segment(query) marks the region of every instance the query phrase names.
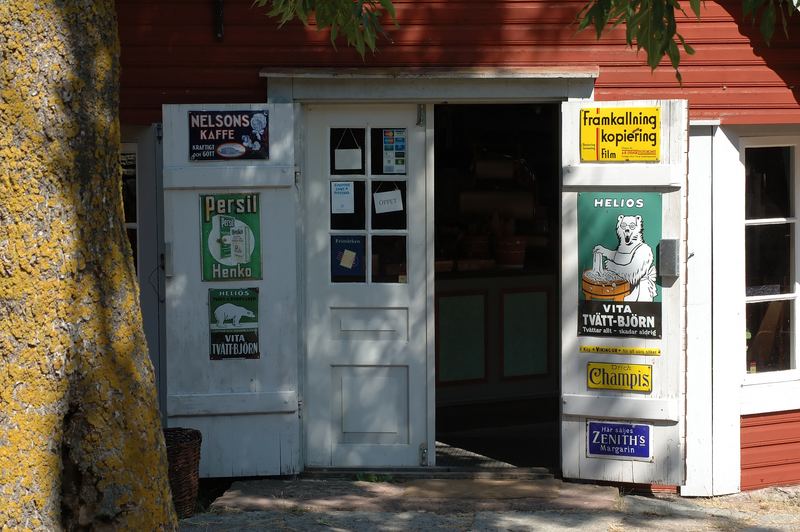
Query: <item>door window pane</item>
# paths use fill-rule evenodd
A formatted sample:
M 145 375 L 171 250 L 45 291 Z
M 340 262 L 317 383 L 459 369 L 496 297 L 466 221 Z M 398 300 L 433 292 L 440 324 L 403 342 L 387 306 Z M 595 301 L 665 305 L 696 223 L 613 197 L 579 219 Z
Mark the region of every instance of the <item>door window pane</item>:
M 126 229 L 127 236 L 130 242 L 135 270 L 138 272 L 138 259 L 137 261 L 138 254 L 138 250 L 137 231 L 134 229 Z
M 136 190 L 137 186 L 136 179 L 136 153 L 120 153 L 120 162 L 122 169 L 122 186 L 124 213 L 126 223 L 135 223 L 137 220 L 137 211 Z
M 377 128 L 371 130 L 371 173 L 374 175 L 405 175 L 407 166 L 407 134 L 405 128 Z
M 335 230 L 348 229 L 365 229 L 365 183 L 361 181 L 332 181 L 330 189 L 330 227 Z
M 406 236 L 372 236 L 372 281 L 378 283 L 407 283 L 406 250 Z
M 406 212 L 407 212 L 406 193 L 406 183 L 403 181 L 372 181 L 372 199 L 371 203 L 372 219 L 372 229 L 395 229 L 397 230 L 406 229 L 407 225 Z
M 792 163 L 791 158 L 792 151 L 791 147 L 763 147 L 746 149 L 745 215 L 747 219 L 777 218 L 793 217 L 791 202 L 792 192 L 791 167 Z
M 775 301 L 752 303 L 746 304 L 747 371 L 753 373 L 791 369 L 791 347 L 792 343 L 791 316 L 791 301 Z
M 330 131 L 330 164 L 331 174 L 338 175 L 363 175 L 365 167 L 365 132 L 364 128 L 332 128 Z
M 792 293 L 793 289 L 792 261 L 794 224 L 776 224 L 773 225 L 747 226 L 745 232 L 746 267 L 746 296 L 757 296 Z
M 365 246 L 365 236 L 361 235 L 333 235 L 331 238 L 331 281 L 335 283 L 362 283 L 366 281 Z

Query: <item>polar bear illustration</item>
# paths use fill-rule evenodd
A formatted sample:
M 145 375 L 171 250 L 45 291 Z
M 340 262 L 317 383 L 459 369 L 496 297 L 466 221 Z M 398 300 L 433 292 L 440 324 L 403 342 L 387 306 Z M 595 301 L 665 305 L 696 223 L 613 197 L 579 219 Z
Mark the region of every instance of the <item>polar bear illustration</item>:
M 255 316 L 253 312 L 245 308 L 229 303 L 225 303 L 216 308 L 214 312 L 214 316 L 217 323 L 217 327 L 221 328 L 226 320 L 231 320 L 233 327 L 240 327 L 240 321 L 242 317 L 255 318 Z
M 656 270 L 652 248 L 644 242 L 642 217 L 640 215 L 632 216 L 619 215 L 616 228 L 619 244 L 616 250 L 611 250 L 599 245 L 595 246 L 594 253 L 598 253 L 607 259 L 605 263 L 605 269 L 614 273 L 629 283 L 632 291 L 623 299 L 627 301 L 652 301 L 656 294 Z

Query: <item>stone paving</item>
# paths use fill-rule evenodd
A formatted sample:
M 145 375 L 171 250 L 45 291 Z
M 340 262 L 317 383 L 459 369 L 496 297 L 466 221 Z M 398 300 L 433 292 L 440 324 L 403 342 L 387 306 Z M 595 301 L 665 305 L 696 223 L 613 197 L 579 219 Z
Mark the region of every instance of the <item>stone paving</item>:
M 613 532 L 656 530 L 704 531 L 709 530 L 749 530 L 762 532 L 800 530 L 800 487 L 769 489 L 715 498 L 621 496 L 616 488 L 565 482 L 554 479 L 523 480 L 503 479 L 426 479 L 372 482 L 343 480 L 267 479 L 235 482 L 227 492 L 213 503 L 209 511 L 181 521 L 180 531 L 286 530 L 355 531 L 528 531 L 595 530 Z

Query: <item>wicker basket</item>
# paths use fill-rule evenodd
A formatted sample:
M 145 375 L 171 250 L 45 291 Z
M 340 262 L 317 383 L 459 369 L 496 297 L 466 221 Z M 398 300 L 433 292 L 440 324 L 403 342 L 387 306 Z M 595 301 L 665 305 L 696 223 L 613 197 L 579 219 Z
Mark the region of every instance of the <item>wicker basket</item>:
M 199 464 L 202 437 L 200 431 L 188 428 L 165 428 L 164 433 L 166 443 L 169 468 L 168 474 L 171 491 L 176 512 L 179 518 L 185 518 L 194 514 L 198 490 Z

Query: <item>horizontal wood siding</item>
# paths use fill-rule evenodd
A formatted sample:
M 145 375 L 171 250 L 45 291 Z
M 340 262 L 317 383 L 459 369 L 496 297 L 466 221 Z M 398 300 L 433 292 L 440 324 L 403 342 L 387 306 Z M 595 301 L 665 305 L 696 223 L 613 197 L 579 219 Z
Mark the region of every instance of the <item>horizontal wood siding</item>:
M 741 486 L 743 490 L 760 488 L 772 485 L 791 484 L 800 483 L 800 411 L 784 412 L 743 416 L 741 422 Z
M 626 47 L 622 27 L 607 33 L 598 42 L 591 31 L 578 32 L 574 19 L 585 1 L 461 0 L 396 0 L 399 25 L 388 30 L 392 42 L 382 41 L 378 52 L 363 59 L 342 43 L 336 51 L 329 44 L 328 34 L 292 22 L 281 29 L 260 9 L 251 7 L 251 0 L 224 0 L 224 39 L 217 42 L 214 31 L 212 0 L 117 0 L 122 51 L 121 109 L 123 122 L 144 123 L 159 120 L 162 103 L 235 103 L 265 100 L 267 87 L 257 74 L 264 67 L 403 67 L 465 67 L 496 66 L 517 67 L 600 66 L 595 92 L 597 100 L 671 98 L 689 98 L 691 118 L 719 118 L 725 123 L 800 123 L 800 16 L 793 17 L 788 42 L 778 28 L 771 48 L 760 44 L 757 28 L 742 18 L 740 0 L 704 3 L 702 21 L 683 16 L 678 28 L 698 52 L 684 59 L 682 86 L 678 84 L 668 63 L 652 74 L 644 64 L 644 54 Z

